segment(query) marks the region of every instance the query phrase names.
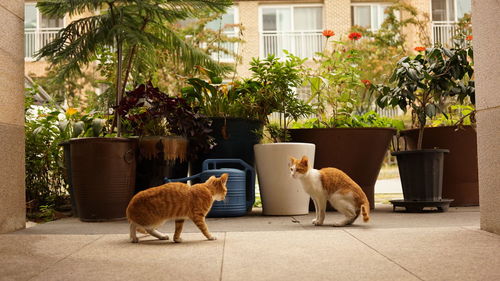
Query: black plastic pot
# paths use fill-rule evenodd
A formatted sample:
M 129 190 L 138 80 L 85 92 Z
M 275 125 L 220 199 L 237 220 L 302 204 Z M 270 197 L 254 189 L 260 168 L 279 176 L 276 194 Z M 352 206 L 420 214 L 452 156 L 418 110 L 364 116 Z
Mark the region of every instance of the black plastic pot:
M 150 136 L 137 139 L 139 153 L 137 157 L 136 179 L 135 194 L 146 189 L 164 184 L 164 178 L 183 178 L 187 176 L 188 172 L 188 162 L 186 158 L 187 153 L 188 139 L 177 136 Z
M 421 150 L 416 150 L 393 152 L 392 155 L 396 156 L 402 185 L 404 200 L 407 201 L 440 201 L 442 197 L 443 168 L 444 154 L 450 151 L 446 149 L 425 149 Z
M 126 218 L 125 210 L 133 194 L 135 183 L 135 179 L 136 159 L 135 155 L 136 147 L 136 142 L 130 139 L 124 138 L 79 138 L 70 140 L 72 179 L 79 216 L 81 221 L 101 221 L 121 219 Z

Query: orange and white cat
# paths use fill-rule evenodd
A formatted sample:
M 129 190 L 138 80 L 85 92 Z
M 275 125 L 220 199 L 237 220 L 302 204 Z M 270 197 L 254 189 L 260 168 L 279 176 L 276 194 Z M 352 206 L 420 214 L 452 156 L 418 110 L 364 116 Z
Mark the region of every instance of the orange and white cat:
M 178 182 L 169 183 L 142 191 L 136 194 L 130 201 L 126 211 L 126 214 L 130 224 L 130 236 L 131 242 L 135 243 L 140 242 L 135 232 L 143 229 L 149 234 L 161 240 L 168 240 L 169 236 L 156 230 L 168 220 L 175 219 L 175 227 L 174 242 L 178 243 L 183 241 L 180 237 L 185 219 L 191 219 L 208 240 L 217 240 L 208 230 L 205 218 L 215 200 L 221 201 L 225 198 L 227 191 L 226 185 L 228 178 L 228 174 L 224 173 L 219 179 L 212 175 L 205 183 L 196 184 L 191 186 L 187 184 Z
M 333 224 L 333 226 L 342 226 L 352 224 L 362 212 L 363 222 L 368 222 L 369 218 L 370 207 L 369 202 L 365 194 L 359 186 L 347 174 L 340 170 L 335 168 L 323 168 L 319 170 L 310 167 L 306 156 L 303 156 L 301 160 L 291 157 L 289 166 L 292 177 L 300 180 L 304 189 L 311 197 L 315 206 L 316 217 L 312 222 L 315 226 L 323 225 L 325 217 L 325 211 L 328 200 L 334 208 L 346 217 L 343 221 Z

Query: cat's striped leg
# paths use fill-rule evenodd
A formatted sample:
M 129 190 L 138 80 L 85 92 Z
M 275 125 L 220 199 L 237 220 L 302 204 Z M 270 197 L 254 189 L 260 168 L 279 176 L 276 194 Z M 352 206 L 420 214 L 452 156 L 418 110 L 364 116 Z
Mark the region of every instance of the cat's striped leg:
M 208 230 L 208 227 L 205 221 L 205 217 L 202 215 L 197 215 L 193 217 L 192 220 L 195 224 L 205 236 L 208 240 L 216 240 L 216 237 L 211 234 Z
M 184 221 L 184 219 L 180 220 L 175 220 L 175 230 L 174 239 L 173 237 L 174 242 L 178 243 L 182 242 L 182 239 L 180 237 L 183 227 Z
M 161 240 L 168 240 L 169 238 L 170 237 L 166 234 L 162 233 L 155 229 L 146 229 L 148 228 L 144 229 L 151 235 Z
M 136 223 L 130 222 L 130 241 L 133 243 L 138 243 L 139 241 L 139 240 L 136 233 L 137 229 Z

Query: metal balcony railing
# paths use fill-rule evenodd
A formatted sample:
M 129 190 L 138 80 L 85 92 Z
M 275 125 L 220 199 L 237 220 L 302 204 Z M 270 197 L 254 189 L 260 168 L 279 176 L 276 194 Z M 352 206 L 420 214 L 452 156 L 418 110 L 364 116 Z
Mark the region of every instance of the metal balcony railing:
M 322 30 L 314 30 L 312 31 L 265 31 L 260 33 L 260 37 L 261 51 L 260 50 L 261 57 L 266 57 L 270 54 L 280 57 L 284 56 L 283 49 L 301 58 L 311 58 L 315 56 L 315 53 L 323 51 L 325 39 L 322 35 Z
M 46 45 L 54 39 L 61 28 L 41 28 L 37 29 L 33 28 L 25 28 L 25 60 L 34 60 L 36 52 Z
M 432 35 L 433 45 L 439 44 L 445 47 L 452 47 L 453 45 L 453 39 L 456 33 L 456 24 L 455 22 L 443 21 L 433 21 L 432 24 Z

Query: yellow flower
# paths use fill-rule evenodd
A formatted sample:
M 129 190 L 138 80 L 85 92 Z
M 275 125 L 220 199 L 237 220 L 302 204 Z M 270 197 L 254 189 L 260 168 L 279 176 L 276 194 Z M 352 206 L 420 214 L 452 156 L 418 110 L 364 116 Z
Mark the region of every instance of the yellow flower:
M 78 112 L 77 109 L 73 108 L 68 108 L 66 111 L 66 115 L 71 116 L 77 113 Z

